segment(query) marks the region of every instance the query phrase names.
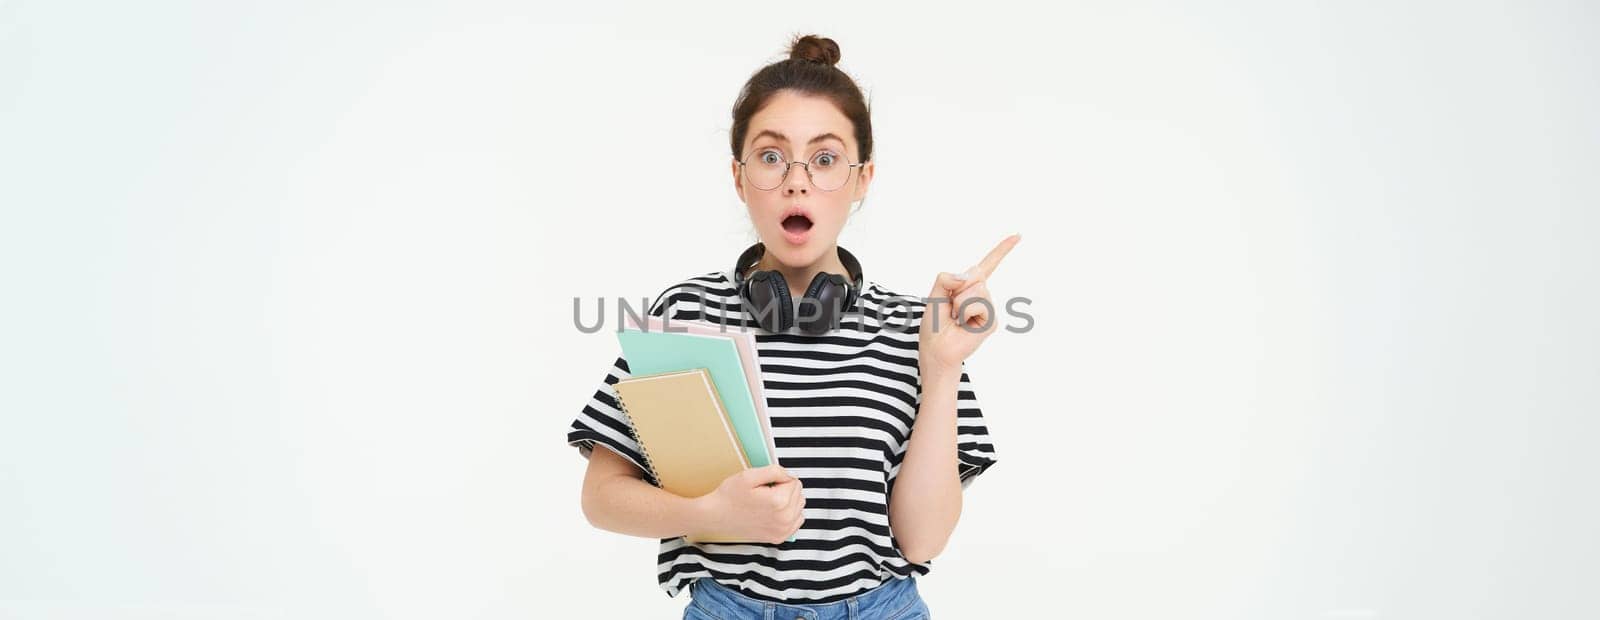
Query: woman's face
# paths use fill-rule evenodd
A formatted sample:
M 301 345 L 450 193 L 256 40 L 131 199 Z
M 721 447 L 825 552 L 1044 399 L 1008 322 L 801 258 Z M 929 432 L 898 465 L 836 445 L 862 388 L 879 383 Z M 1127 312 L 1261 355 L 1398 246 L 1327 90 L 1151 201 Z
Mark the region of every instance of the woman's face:
M 814 264 L 835 245 L 839 234 L 849 215 L 850 204 L 865 195 L 873 173 L 873 163 L 852 169 L 844 185 L 831 191 L 823 191 L 814 186 L 802 166 L 793 165 L 787 177 L 774 189 L 762 190 L 749 183 L 736 160 L 732 165 L 736 190 L 747 206 L 752 221 L 770 256 L 788 267 L 801 268 Z M 775 151 L 786 162 L 810 162 L 822 151 L 843 155 L 851 163 L 860 163 L 860 158 L 852 124 L 834 104 L 825 98 L 802 95 L 785 89 L 777 93 L 752 117 L 741 154 L 749 166 L 760 165 L 763 159 L 775 161 L 766 151 Z M 839 158 L 837 165 L 843 166 L 846 162 Z

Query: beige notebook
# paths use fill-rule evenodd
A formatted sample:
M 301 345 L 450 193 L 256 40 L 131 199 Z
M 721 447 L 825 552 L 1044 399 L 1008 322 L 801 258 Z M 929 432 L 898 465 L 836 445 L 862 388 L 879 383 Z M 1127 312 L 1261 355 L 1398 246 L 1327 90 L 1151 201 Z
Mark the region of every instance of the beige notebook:
M 703 367 L 687 370 L 631 377 L 614 383 L 619 403 L 632 425 L 644 459 L 663 489 L 681 497 L 698 497 L 714 491 L 729 476 L 750 467 L 709 374 Z M 745 542 L 723 537 L 688 537 L 688 542 Z

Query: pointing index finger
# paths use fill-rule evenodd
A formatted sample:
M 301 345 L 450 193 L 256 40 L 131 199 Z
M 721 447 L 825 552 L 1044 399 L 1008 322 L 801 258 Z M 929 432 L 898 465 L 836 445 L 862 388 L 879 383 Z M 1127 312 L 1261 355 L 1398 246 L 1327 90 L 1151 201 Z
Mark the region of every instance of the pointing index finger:
M 994 248 L 976 265 L 968 270 L 969 280 L 987 279 L 1002 260 L 1020 240 L 1020 234 L 1014 234 L 1005 238 Z

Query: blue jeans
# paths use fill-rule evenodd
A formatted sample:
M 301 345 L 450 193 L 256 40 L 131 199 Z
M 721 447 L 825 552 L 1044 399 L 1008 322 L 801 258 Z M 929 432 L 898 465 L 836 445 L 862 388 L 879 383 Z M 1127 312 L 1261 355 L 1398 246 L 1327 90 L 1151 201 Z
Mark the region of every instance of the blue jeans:
M 691 600 L 685 609 L 683 619 L 689 620 L 929 620 L 930 611 L 918 593 L 914 577 L 894 578 L 868 591 L 843 600 L 822 604 L 793 604 L 775 603 L 752 598 L 710 578 L 701 577 L 690 584 Z

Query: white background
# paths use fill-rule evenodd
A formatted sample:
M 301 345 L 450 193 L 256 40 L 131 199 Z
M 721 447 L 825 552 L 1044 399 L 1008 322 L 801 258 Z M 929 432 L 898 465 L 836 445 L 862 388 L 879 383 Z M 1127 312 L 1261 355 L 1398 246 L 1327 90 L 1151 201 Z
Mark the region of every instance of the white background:
M 920 587 L 938 618 L 1309 618 L 1568 618 L 1600 616 L 1599 466 L 1600 283 L 1598 13 L 1592 2 L 1260 3 L 1208 7 L 1110 2 L 1059 7 L 736 2 L 701 8 L 652 4 L 543 8 L 531 2 L 0 3 L 0 618 L 424 618 L 677 617 L 688 596 L 668 600 L 655 585 L 655 542 L 592 529 L 578 509 L 583 463 L 564 433 L 618 351 L 613 335 L 572 328 L 572 298 L 649 298 L 680 277 L 724 268 L 754 236 L 728 173 L 730 109 L 742 81 L 804 31 L 832 37 L 872 101 L 878 180 L 842 238 L 874 281 L 922 296 L 938 271 L 965 268 L 1009 232 L 1025 235 L 991 282 L 996 297 L 1029 296 L 1034 330 L 993 336 L 968 363 L 1000 460 L 969 489 L 959 529 Z

